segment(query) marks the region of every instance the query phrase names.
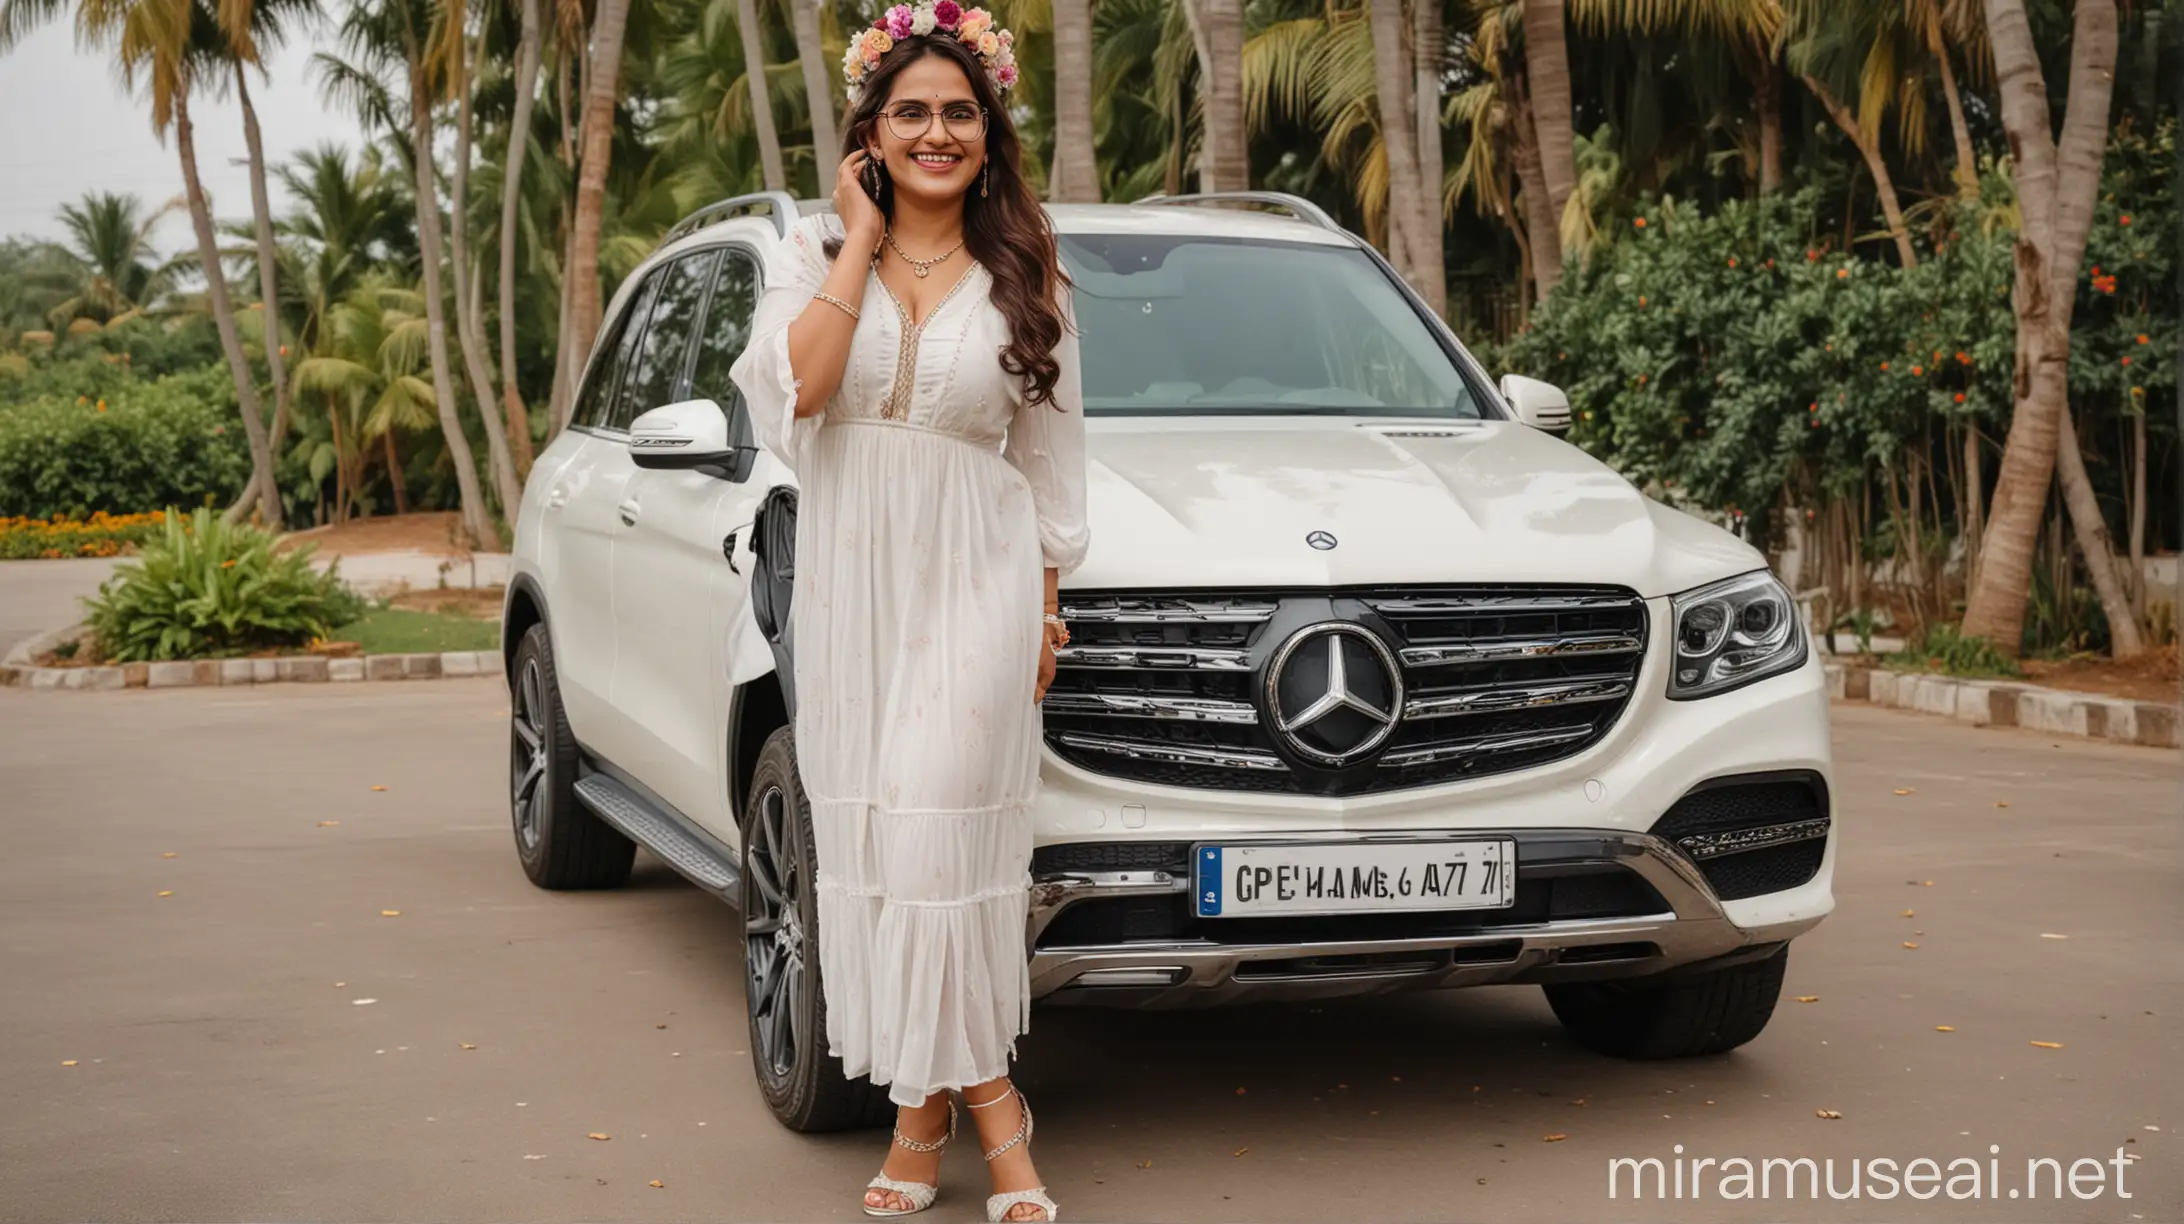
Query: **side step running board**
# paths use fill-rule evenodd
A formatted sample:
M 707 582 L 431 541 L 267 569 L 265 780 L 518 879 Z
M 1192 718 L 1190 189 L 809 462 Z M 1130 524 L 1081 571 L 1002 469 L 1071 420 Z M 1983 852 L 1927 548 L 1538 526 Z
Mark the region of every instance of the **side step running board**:
M 740 868 L 704 842 L 678 819 L 663 812 L 629 788 L 605 773 L 591 773 L 576 781 L 574 790 L 583 803 L 609 824 L 644 847 L 695 884 L 733 904 L 739 903 Z

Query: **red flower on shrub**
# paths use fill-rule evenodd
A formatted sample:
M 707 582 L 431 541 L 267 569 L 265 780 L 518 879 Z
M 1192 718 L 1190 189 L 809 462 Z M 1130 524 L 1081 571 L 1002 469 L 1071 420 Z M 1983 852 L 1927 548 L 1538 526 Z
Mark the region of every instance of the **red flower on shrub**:
M 1646 228 L 1647 221 L 1642 215 L 1634 219 L 1634 227 L 1640 229 Z
M 1954 395 L 1954 402 L 1961 404 L 1966 401 L 1965 393 L 1959 392 Z
M 2129 226 L 2132 222 L 2132 217 L 2128 214 L 2124 214 L 2119 217 L 2119 224 L 2123 226 Z
M 2098 291 L 2105 294 L 2113 295 L 2116 290 L 2116 278 L 2112 275 L 2095 276 L 2092 281 L 2093 287 Z

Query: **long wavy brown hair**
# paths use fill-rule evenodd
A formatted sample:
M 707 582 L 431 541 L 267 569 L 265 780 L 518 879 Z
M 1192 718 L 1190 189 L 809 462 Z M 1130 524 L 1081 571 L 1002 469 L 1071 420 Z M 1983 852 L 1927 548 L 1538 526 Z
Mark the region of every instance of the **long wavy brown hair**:
M 1057 244 L 1047 216 L 1023 174 L 1021 144 L 1004 103 L 973 53 L 950 34 L 899 39 L 862 83 L 861 100 L 852 112 L 843 143 L 843 157 L 865 147 L 891 95 L 893 80 L 907 66 L 929 55 L 948 58 L 963 70 L 978 104 L 986 110 L 986 189 L 965 192 L 964 242 L 973 257 L 986 267 L 993 280 L 991 299 L 1008 323 L 1011 339 L 999 358 L 1006 373 L 1026 380 L 1029 403 L 1051 403 L 1060 371 L 1054 352 L 1066 326 L 1058 296 L 1067 279 L 1059 265 Z M 892 180 L 882 173 L 878 201 L 882 213 L 892 221 L 894 204 Z M 838 252 L 838 244 L 829 243 L 829 257 Z

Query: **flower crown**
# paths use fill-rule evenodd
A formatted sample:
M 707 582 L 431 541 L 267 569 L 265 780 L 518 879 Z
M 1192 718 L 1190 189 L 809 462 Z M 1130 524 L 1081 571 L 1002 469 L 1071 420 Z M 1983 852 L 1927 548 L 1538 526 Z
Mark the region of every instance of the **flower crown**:
M 887 10 L 871 26 L 852 35 L 843 62 L 847 99 L 853 107 L 861 100 L 864 81 L 898 40 L 940 32 L 954 36 L 980 60 L 996 93 L 1006 93 L 1019 79 L 1013 53 L 1013 33 L 996 27 L 993 16 L 984 8 L 964 8 L 955 0 L 924 0 L 916 5 L 897 4 Z

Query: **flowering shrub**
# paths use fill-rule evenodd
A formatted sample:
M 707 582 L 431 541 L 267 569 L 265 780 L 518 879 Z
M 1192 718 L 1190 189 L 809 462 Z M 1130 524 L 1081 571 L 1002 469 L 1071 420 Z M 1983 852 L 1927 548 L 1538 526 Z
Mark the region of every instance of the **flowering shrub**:
M 115 556 L 127 546 L 142 543 L 160 528 L 164 515 L 157 513 L 111 515 L 99 510 L 86 519 L 41 519 L 0 517 L 0 560 L 8 559 Z
M 224 369 L 212 368 L 148 382 L 121 380 L 111 385 L 87 386 L 78 394 L 48 393 L 21 403 L 0 404 L 0 516 L 83 519 L 98 511 L 129 513 L 146 506 L 202 504 L 206 499 L 231 500 L 248 480 L 250 465 L 230 381 Z
M 225 525 L 210 509 L 199 509 L 186 521 L 170 509 L 164 516 L 158 533 L 144 543 L 141 560 L 123 563 L 85 606 L 103 656 L 122 662 L 214 657 L 276 646 L 305 644 L 360 616 L 365 605 L 332 569 L 322 575 L 310 565 L 311 546 L 277 552 L 274 534 L 245 525 Z

